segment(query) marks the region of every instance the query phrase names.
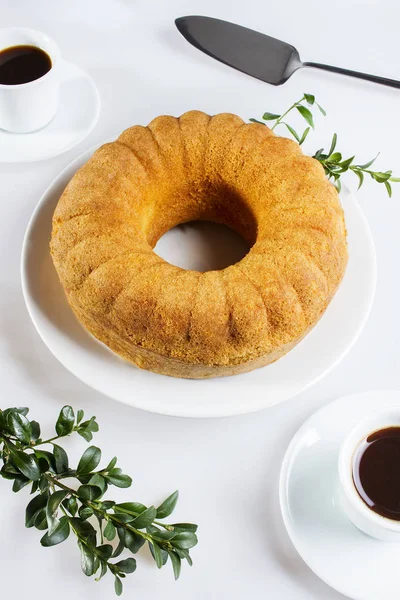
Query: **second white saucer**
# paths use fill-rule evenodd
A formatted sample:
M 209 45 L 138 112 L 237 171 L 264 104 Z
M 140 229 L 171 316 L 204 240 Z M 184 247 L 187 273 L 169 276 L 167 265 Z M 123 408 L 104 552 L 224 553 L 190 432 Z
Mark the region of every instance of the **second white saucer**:
M 314 572 L 329 585 L 343 594 L 356 600 L 393 600 L 399 598 L 400 578 L 399 560 L 400 544 L 379 541 L 362 533 L 349 521 L 340 506 L 337 467 L 338 454 L 341 443 L 352 427 L 367 413 L 391 407 L 400 407 L 400 391 L 376 391 L 343 397 L 322 408 L 309 418 L 297 432 L 289 446 L 283 462 L 280 481 L 280 500 L 283 519 L 292 542 L 303 559 Z
M 0 163 L 21 163 L 34 162 L 51 158 L 70 149 L 87 137 L 94 127 L 98 119 L 100 111 L 100 97 L 96 85 L 89 75 L 78 66 L 71 62 L 63 61 L 62 70 L 59 106 L 55 117 L 49 125 L 42 129 L 33 133 L 21 134 L 10 133 L 0 129 Z

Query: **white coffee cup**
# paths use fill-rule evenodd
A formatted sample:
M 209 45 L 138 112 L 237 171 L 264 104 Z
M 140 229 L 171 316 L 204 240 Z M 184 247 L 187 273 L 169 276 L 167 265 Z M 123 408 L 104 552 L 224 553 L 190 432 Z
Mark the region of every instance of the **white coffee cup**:
M 45 51 L 51 59 L 52 66 L 48 72 L 41 77 L 30 82 L 14 85 L 0 84 L 0 128 L 7 131 L 17 133 L 26 133 L 35 131 L 47 126 L 55 116 L 58 106 L 61 60 L 60 51 L 54 41 L 44 33 L 26 28 L 8 28 L 0 30 L 0 51 L 13 46 L 26 45 L 35 46 Z
M 354 427 L 345 439 L 340 450 L 338 464 L 340 487 L 340 499 L 342 507 L 351 522 L 363 532 L 379 540 L 400 542 L 400 522 L 383 516 L 375 512 L 362 500 L 355 486 L 353 479 L 353 462 L 358 446 L 373 432 L 389 427 L 400 426 L 400 408 L 394 408 L 374 413 L 366 417 Z

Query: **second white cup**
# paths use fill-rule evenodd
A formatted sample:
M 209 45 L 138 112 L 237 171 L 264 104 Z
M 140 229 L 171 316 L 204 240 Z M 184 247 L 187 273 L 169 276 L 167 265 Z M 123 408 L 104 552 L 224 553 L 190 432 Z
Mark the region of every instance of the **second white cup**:
M 344 441 L 339 454 L 338 467 L 341 491 L 340 498 L 343 509 L 354 525 L 365 533 L 377 539 L 387 541 L 400 542 L 400 521 L 390 519 L 380 515 L 367 506 L 358 493 L 353 480 L 353 461 L 359 444 L 375 431 L 389 427 L 400 426 L 400 409 L 396 407 L 375 413 L 365 417 L 353 428 Z
M 59 94 L 61 59 L 59 48 L 51 38 L 45 34 L 31 29 L 23 28 L 0 29 L 0 52 L 10 47 L 26 45 L 38 47 L 47 53 L 51 61 L 51 69 L 41 77 L 30 82 L 14 85 L 0 84 L 0 128 L 13 133 L 27 133 L 41 129 L 50 123 L 56 114 L 58 106 Z

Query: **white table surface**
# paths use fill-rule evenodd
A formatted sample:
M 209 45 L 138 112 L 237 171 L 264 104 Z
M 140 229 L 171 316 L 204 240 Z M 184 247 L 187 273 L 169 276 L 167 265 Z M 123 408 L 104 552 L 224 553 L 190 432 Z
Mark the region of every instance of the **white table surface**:
M 93 76 L 101 93 L 102 109 L 99 123 L 88 139 L 69 152 L 46 162 L 28 165 L 0 165 L 0 406 L 29 405 L 35 418 L 51 429 L 60 408 L 67 403 L 97 415 L 101 428 L 95 439 L 106 456 L 119 455 L 121 466 L 135 478 L 131 490 L 121 490 L 118 497 L 155 504 L 178 487 L 181 493 L 175 519 L 199 522 L 200 544 L 193 550 L 194 568 L 184 567 L 180 581 L 174 583 L 170 567 L 158 572 L 146 556 L 139 557 L 137 573 L 126 578 L 125 598 L 180 600 L 263 598 L 299 600 L 339 600 L 342 596 L 330 589 L 309 570 L 293 548 L 284 529 L 279 510 L 277 482 L 281 460 L 289 441 L 302 422 L 318 407 L 341 395 L 370 389 L 399 387 L 399 323 L 400 183 L 389 201 L 383 187 L 368 182 L 358 195 L 375 237 L 378 259 L 378 289 L 371 317 L 359 341 L 341 364 L 319 384 L 293 400 L 260 413 L 227 419 L 189 420 L 147 414 L 113 402 L 80 383 L 55 360 L 39 338 L 30 321 L 22 299 L 19 270 L 21 244 L 29 217 L 41 194 L 58 172 L 83 150 L 133 124 L 146 123 L 161 112 L 177 115 L 194 107 L 212 113 L 231 111 L 245 118 L 285 108 L 305 92 L 314 93 L 330 116 L 318 119 L 317 131 L 308 143 L 309 152 L 329 143 L 333 131 L 339 132 L 339 150 L 364 162 L 381 150 L 378 167 L 400 173 L 399 132 L 400 91 L 313 70 L 302 70 L 282 87 L 275 88 L 226 67 L 190 47 L 176 31 L 172 19 L 185 14 L 204 14 L 237 22 L 291 42 L 298 47 L 303 59 L 330 63 L 400 79 L 398 26 L 400 6 L 393 0 L 338 0 L 329 6 L 320 0 L 267 2 L 260 0 L 71 0 L 62 3 L 49 0 L 0 0 L 1 26 L 26 26 L 46 31 L 58 41 L 65 58 L 76 62 Z M 24 511 L 28 493 L 13 494 L 7 481 L 0 480 L 0 552 L 1 596 L 13 598 L 50 598 L 107 599 L 114 596 L 110 577 L 97 584 L 80 573 L 78 551 L 72 540 L 50 550 L 39 547 L 40 532 L 24 529 Z M 73 456 L 78 457 L 86 445 L 81 439 L 67 442 Z

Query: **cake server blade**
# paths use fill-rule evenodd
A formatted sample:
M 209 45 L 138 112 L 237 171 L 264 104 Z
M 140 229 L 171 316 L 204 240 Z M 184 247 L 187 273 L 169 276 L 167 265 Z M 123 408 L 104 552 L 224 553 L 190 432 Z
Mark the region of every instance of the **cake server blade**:
M 251 76 L 273 85 L 280 85 L 286 82 L 293 73 L 302 67 L 312 67 L 358 78 L 400 89 L 400 81 L 313 62 L 302 62 L 296 48 L 287 43 L 259 32 L 225 21 L 203 16 L 184 16 L 176 19 L 175 23 L 178 29 L 188 42 L 203 52 L 219 61 Z

